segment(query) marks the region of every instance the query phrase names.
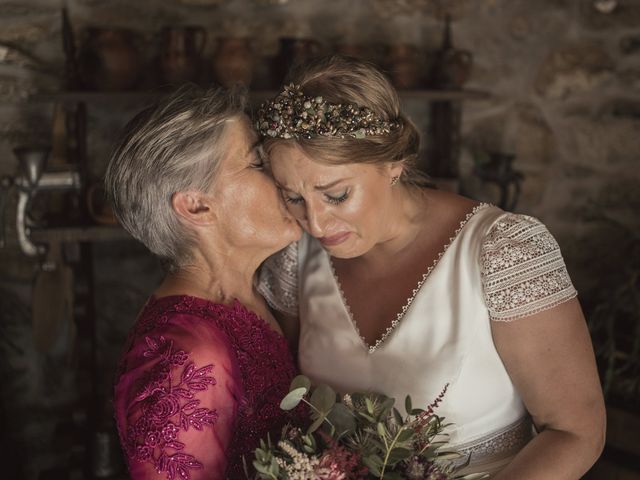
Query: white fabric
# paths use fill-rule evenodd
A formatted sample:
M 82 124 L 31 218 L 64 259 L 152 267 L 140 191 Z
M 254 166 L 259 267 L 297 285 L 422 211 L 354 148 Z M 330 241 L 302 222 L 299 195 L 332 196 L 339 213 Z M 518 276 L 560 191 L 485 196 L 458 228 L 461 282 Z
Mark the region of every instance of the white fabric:
M 527 420 L 527 413 L 493 344 L 488 303 L 494 320 L 502 320 L 525 316 L 556 305 L 576 295 L 565 268 L 556 242 L 543 225 L 534 218 L 506 213 L 496 207 L 483 204 L 470 213 L 432 268 L 425 268 L 426 274 L 419 289 L 407 302 L 408 308 L 382 342 L 369 347 L 360 336 L 344 301 L 328 255 L 316 240 L 305 235 L 297 246 L 298 261 L 296 272 L 282 271 L 271 277 L 271 281 L 284 277 L 297 279 L 300 322 L 299 361 L 302 372 L 316 382 L 329 384 L 340 392 L 377 391 L 396 398 L 397 405 L 404 411 L 404 397 L 410 393 L 413 405 L 424 407 L 433 402 L 447 384 L 448 390 L 436 412 L 455 424 L 449 428 L 451 445 L 470 447 Z M 507 451 L 517 441 L 507 434 L 488 443 L 490 449 Z M 273 290 L 272 286 L 262 286 L 263 291 Z

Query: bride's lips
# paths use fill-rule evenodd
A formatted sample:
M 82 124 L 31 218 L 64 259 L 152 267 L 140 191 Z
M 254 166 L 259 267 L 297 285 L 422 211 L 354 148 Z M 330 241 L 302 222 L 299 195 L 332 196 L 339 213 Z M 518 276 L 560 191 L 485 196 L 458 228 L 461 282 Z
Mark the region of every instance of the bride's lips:
M 342 243 L 350 236 L 350 232 L 343 232 L 332 236 L 324 237 L 319 238 L 319 240 L 323 245 L 328 246 L 335 246 Z

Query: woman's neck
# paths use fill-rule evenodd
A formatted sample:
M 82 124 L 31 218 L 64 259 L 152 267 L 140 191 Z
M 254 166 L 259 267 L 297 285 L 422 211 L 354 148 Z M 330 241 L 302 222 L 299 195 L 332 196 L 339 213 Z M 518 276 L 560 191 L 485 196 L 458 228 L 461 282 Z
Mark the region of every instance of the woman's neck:
M 262 260 L 255 260 L 238 255 L 229 254 L 225 255 L 206 254 L 199 250 L 196 250 L 189 265 L 185 265 L 167 276 L 155 292 L 155 296 L 163 296 L 184 294 L 207 299 L 217 303 L 230 304 L 236 299 L 246 305 L 255 304 L 257 295 L 254 286 L 254 275 Z
M 413 245 L 415 241 L 421 234 L 424 228 L 425 218 L 429 209 L 428 193 L 423 189 L 414 189 L 409 187 L 397 192 L 399 197 L 390 210 L 390 214 L 382 223 L 387 226 L 385 237 L 368 251 L 359 258 L 366 263 L 376 263 L 381 262 L 386 263 L 388 259 L 400 254 Z

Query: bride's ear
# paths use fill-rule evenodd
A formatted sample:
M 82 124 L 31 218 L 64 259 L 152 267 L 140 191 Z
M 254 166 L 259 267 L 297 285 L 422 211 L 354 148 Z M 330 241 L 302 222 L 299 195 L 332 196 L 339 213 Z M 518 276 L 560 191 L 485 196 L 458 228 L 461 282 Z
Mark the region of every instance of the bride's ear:
M 404 161 L 399 161 L 401 162 L 390 162 L 386 164 L 387 171 L 386 172 L 390 179 L 394 179 L 392 178 L 397 177 L 399 178 L 401 176 L 404 169 Z
M 215 215 L 211 199 L 206 195 L 199 192 L 188 191 L 178 192 L 173 194 L 171 202 L 174 210 L 183 220 L 194 225 L 206 225 L 212 223 L 215 219 Z

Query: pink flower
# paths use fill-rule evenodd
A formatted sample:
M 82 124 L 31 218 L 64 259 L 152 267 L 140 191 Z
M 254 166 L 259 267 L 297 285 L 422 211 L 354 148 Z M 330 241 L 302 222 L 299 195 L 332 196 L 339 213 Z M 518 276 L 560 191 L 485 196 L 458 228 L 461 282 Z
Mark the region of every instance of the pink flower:
M 347 478 L 346 473 L 340 471 L 340 468 L 336 460 L 332 458 L 331 452 L 327 452 L 321 457 L 319 465 L 316 468 L 314 472 L 319 480 L 346 480 Z

